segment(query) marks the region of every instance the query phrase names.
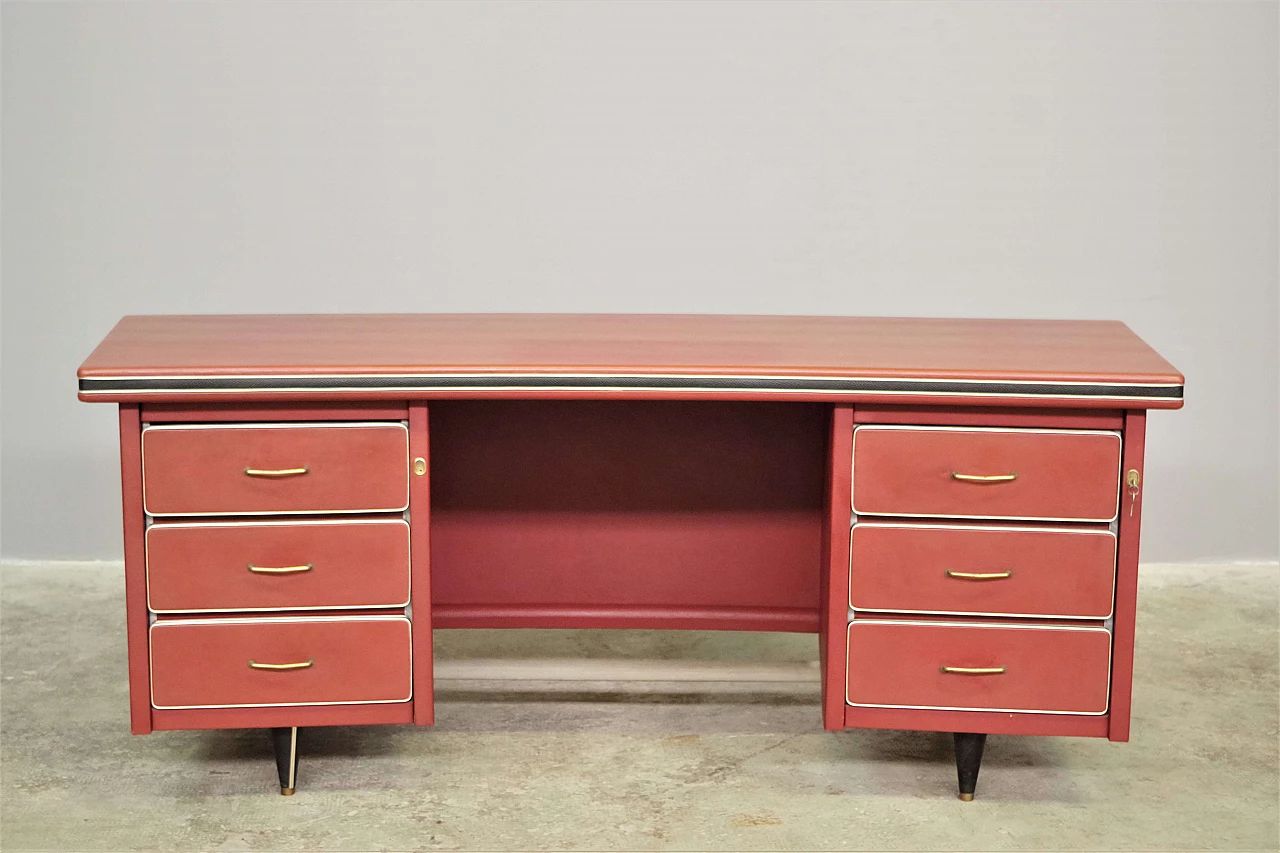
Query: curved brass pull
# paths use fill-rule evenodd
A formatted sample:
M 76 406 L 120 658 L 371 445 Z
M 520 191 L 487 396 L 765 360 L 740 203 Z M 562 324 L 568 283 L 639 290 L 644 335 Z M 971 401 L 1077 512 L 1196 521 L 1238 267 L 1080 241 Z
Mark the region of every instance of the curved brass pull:
M 312 667 L 314 663 L 314 659 L 310 659 L 301 662 L 281 663 L 277 664 L 273 663 L 263 663 L 250 659 L 248 663 L 249 668 L 263 670 L 281 671 L 303 669 Z
M 244 474 L 251 477 L 272 478 L 279 478 L 297 476 L 308 474 L 310 469 L 307 465 L 303 467 L 279 469 L 259 469 L 248 467 L 244 468 Z
M 1003 667 L 966 667 L 940 666 L 940 672 L 947 674 L 982 675 L 994 675 L 1005 674 L 1007 668 Z
M 1012 571 L 1010 570 L 999 572 L 979 573 L 971 572 L 962 572 L 951 570 L 945 570 L 945 576 L 953 578 L 975 580 L 986 580 L 1005 579 L 1012 576 Z
M 313 567 L 313 563 L 309 563 L 304 565 L 277 567 L 270 567 L 260 566 L 250 563 L 248 566 L 248 572 L 267 574 L 290 574 L 310 571 Z
M 981 484 L 1009 482 L 1016 480 L 1018 473 L 1014 472 L 1008 474 L 990 475 L 976 475 L 959 473 L 955 471 L 950 471 L 950 477 L 954 480 Z

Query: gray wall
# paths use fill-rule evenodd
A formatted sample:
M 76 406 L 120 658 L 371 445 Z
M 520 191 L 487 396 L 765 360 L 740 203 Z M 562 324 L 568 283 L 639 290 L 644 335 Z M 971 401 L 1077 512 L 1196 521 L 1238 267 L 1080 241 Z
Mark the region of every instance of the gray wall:
M 76 402 L 74 368 L 123 313 L 430 311 L 734 312 L 1122 319 L 1188 375 L 1187 408 L 1150 418 L 1144 557 L 1154 560 L 1275 558 L 1277 551 L 1277 59 L 1276 3 L 440 4 L 378 3 L 3 4 L 3 554 L 8 557 L 119 558 L 114 407 Z

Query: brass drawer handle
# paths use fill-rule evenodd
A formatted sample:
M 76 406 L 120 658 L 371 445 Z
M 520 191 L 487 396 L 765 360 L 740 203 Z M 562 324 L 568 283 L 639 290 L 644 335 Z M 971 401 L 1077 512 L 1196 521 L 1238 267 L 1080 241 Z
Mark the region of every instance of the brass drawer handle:
M 308 474 L 310 469 L 307 465 L 303 467 L 279 469 L 260 469 L 248 467 L 244 468 L 244 474 L 251 477 L 270 478 L 279 478 L 299 476 Z
M 986 580 L 1005 579 L 1012 576 L 1012 570 L 997 572 L 980 573 L 974 572 L 963 572 L 951 570 L 945 570 L 945 576 L 953 578 L 975 580 Z
M 1008 474 L 986 475 L 963 474 L 955 471 L 951 471 L 949 476 L 953 479 L 958 481 L 985 484 L 1009 482 L 1016 480 L 1018 475 L 1016 471 Z
M 306 572 L 312 570 L 313 562 L 303 565 L 276 567 L 257 566 L 251 563 L 248 566 L 248 571 L 253 573 L 272 574 L 290 574 Z
M 941 666 L 939 671 L 945 674 L 986 675 L 998 675 L 1006 673 L 1006 667 L 965 667 Z
M 305 661 L 286 663 L 263 663 L 250 659 L 248 663 L 249 668 L 261 670 L 265 670 L 278 671 L 303 669 L 312 667 L 314 663 L 314 659 L 309 659 Z

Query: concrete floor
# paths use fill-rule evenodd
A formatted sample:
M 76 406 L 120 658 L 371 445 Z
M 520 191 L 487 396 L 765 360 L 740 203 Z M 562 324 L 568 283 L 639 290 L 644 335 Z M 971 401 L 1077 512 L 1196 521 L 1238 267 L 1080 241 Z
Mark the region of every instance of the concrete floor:
M 435 730 L 394 727 L 305 730 L 298 795 L 279 797 L 266 734 L 260 731 L 128 733 L 120 567 L 110 564 L 4 567 L 0 699 L 0 846 L 5 850 L 261 850 L 578 849 L 608 850 L 917 849 L 1276 850 L 1280 845 L 1278 580 L 1275 566 L 1144 567 L 1132 742 L 991 736 L 975 803 L 957 801 L 949 735 L 872 731 L 824 733 L 813 685 L 522 684 L 520 691 L 477 682 L 441 686 Z M 560 657 L 805 661 L 817 656 L 810 636 L 627 632 L 441 632 L 436 632 L 441 658 Z

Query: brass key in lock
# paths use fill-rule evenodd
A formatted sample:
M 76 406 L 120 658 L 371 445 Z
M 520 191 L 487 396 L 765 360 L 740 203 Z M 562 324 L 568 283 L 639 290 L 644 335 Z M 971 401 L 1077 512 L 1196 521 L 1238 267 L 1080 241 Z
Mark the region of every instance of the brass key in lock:
M 1126 482 L 1131 500 L 1129 516 L 1133 516 L 1140 489 L 1141 476 L 1138 470 L 1134 469 L 1130 469 L 1126 475 Z

